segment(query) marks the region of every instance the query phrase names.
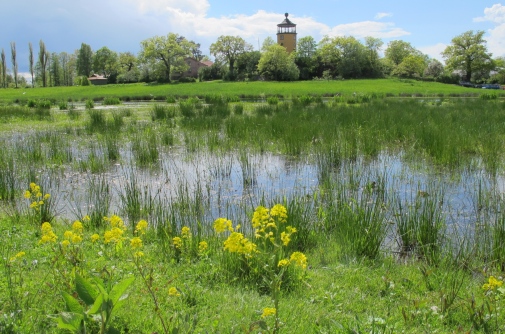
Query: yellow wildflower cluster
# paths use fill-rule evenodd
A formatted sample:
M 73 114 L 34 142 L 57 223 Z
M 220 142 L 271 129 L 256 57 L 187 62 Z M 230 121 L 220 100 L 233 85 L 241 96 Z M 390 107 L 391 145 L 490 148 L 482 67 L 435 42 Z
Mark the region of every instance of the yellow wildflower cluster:
M 277 314 L 276 313 L 276 308 L 270 308 L 268 307 L 263 309 L 263 314 L 262 312 L 261 318 L 264 318 L 269 316 Z
M 24 196 L 24 198 L 31 200 L 30 207 L 31 208 L 36 210 L 40 210 L 40 206 L 44 205 L 44 200 L 48 200 L 50 198 L 50 194 L 47 194 L 43 195 L 40 186 L 32 182 L 31 184 L 30 182 L 30 190 L 25 191 Z
M 182 239 L 179 237 L 173 237 L 172 241 L 175 248 L 180 250 L 182 248 L 183 244 Z
M 222 233 L 226 231 L 234 232 L 233 231 L 233 229 L 231 220 L 228 220 L 224 218 L 219 218 L 217 219 L 216 219 L 213 225 L 214 229 L 217 233 Z
M 104 243 L 106 244 L 111 243 L 115 243 L 116 244 L 120 242 L 124 239 L 123 234 L 126 229 L 126 227 L 123 221 L 120 217 L 116 215 L 112 215 L 109 219 L 109 217 L 104 217 L 104 221 L 109 221 L 111 225 L 111 229 L 104 232 Z
M 294 264 L 304 269 L 306 269 L 307 265 L 307 259 L 305 255 L 303 253 L 299 252 L 294 252 L 291 254 L 290 261 L 292 263 L 296 263 Z
M 252 225 L 255 230 L 255 237 L 267 239 L 274 243 L 276 242 L 276 238 L 279 232 L 287 222 L 287 210 L 283 205 L 277 204 L 269 210 L 269 209 L 262 206 L 257 207 L 253 215 L 252 221 Z M 280 234 L 280 238 L 283 245 L 287 246 L 291 240 L 291 235 L 297 231 L 295 227 L 287 226 Z
M 42 235 L 40 241 L 39 239 L 39 244 L 50 243 L 55 243 L 57 239 L 57 237 L 52 228 L 51 224 L 47 222 L 46 222 L 42 224 L 41 229 Z
M 208 243 L 205 241 L 201 241 L 198 246 L 198 251 L 199 255 L 200 255 L 204 254 L 207 250 L 208 248 Z
M 73 244 L 77 244 L 81 242 L 82 242 L 83 230 L 83 226 L 81 222 L 79 221 L 75 221 L 72 225 L 72 230 L 68 230 L 64 232 L 64 239 L 61 244 L 64 248 L 68 247 L 71 243 Z
M 143 220 L 140 220 L 137 224 L 135 229 L 135 233 L 144 235 L 147 228 L 148 224 L 147 221 Z
M 92 243 L 94 243 L 100 239 L 100 236 L 99 235 L 95 233 L 96 234 L 91 235 L 91 238 L 90 236 Z
M 10 258 L 9 261 L 10 262 L 12 262 L 10 263 L 17 261 L 15 260 L 21 259 L 24 255 L 25 257 L 25 252 L 21 251 L 22 252 L 19 252 L 15 255 Z
M 238 232 L 232 232 L 224 243 L 224 249 L 232 253 L 237 253 L 245 255 L 247 257 L 252 257 L 253 254 L 257 252 L 257 245 L 246 238 L 245 238 L 243 234 Z
M 189 227 L 185 226 L 183 226 L 181 230 L 181 235 L 183 239 L 187 239 L 191 238 L 191 232 Z
M 135 237 L 130 240 L 130 245 L 132 249 L 137 249 L 142 247 L 142 241 L 139 237 Z
M 503 281 L 500 280 L 495 278 L 494 276 L 490 276 L 488 279 L 488 283 L 485 283 L 482 287 L 483 289 L 487 291 L 496 289 L 497 288 L 502 286 L 503 285 Z
M 168 295 L 173 297 L 177 297 L 181 296 L 180 292 L 179 291 L 176 287 L 170 287 L 168 290 Z

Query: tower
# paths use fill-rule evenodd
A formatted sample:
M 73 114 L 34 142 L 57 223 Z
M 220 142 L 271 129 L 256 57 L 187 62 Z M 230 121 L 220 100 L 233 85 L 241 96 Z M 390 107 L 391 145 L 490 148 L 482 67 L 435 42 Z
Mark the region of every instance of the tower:
M 277 30 L 277 43 L 280 45 L 285 47 L 288 53 L 296 50 L 297 33 L 296 32 L 296 25 L 288 19 L 288 13 L 285 13 L 285 19 L 281 23 L 277 25 L 278 29 Z

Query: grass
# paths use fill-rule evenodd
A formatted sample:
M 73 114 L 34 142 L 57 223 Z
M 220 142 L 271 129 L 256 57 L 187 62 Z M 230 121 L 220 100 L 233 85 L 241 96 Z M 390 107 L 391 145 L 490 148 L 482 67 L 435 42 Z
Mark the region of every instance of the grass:
M 339 96 L 354 97 L 356 93 L 382 95 L 397 97 L 429 97 L 470 96 L 477 97 L 481 95 L 481 90 L 437 83 L 397 79 L 369 79 L 365 80 L 323 81 L 271 82 L 223 82 L 219 81 L 185 84 L 171 84 L 149 85 L 144 83 L 119 85 L 62 87 L 40 88 L 19 90 L 11 89 L 0 90 L 0 103 L 26 102 L 30 100 L 34 101 L 48 99 L 59 101 L 83 101 L 88 99 L 101 100 L 107 99 L 136 100 L 149 100 L 153 99 L 164 101 L 169 97 L 177 97 L 182 98 L 194 96 L 225 96 L 229 98 L 247 98 L 256 100 L 262 97 L 274 96 L 288 98 L 295 96 L 307 96 L 308 93 L 319 96 Z M 500 90 L 496 95 L 504 95 Z
M 500 99 L 387 99 L 378 94 L 351 95 L 322 103 L 316 93 L 305 92 L 291 102 L 277 95 L 268 102 L 231 102 L 220 93 L 181 99 L 173 105 L 164 105 L 162 100 L 140 107 L 91 108 L 72 118 L 66 110 L 50 109 L 50 117 L 40 118 L 28 107 L 4 106 L 7 121 L 0 128 L 0 139 L 5 151 L 0 160 L 0 208 L 0 333 L 58 332 L 56 318 L 70 326 L 86 323 L 88 333 L 113 327 L 123 332 L 285 332 L 404 333 L 469 331 L 487 333 L 504 331 L 503 292 L 498 286 L 503 280 L 503 219 L 499 177 L 503 173 L 504 107 Z M 100 308 L 109 319 L 96 322 L 79 310 L 93 310 L 83 294 L 78 277 L 104 286 L 111 303 Z M 272 208 L 279 203 L 287 208 L 287 222 L 266 225 L 261 229 L 254 225 L 258 205 Z M 301 251 L 308 259 L 308 267 L 284 267 L 278 263 Z M 23 195 L 31 181 L 44 186 L 35 206 Z M 220 235 L 211 228 L 217 217 L 231 219 L 232 230 Z M 39 243 L 50 232 L 39 228 L 44 219 L 50 220 L 58 242 Z M 120 299 L 117 287 L 125 286 L 125 304 L 109 308 Z M 275 307 L 279 313 L 262 317 L 266 308 Z M 136 222 L 145 219 L 149 228 L 140 231 Z M 261 252 L 246 253 L 252 241 Z M 73 227 L 76 220 L 83 222 L 83 231 Z M 115 215 L 125 218 L 120 225 Z M 94 101 L 88 95 L 82 101 Z

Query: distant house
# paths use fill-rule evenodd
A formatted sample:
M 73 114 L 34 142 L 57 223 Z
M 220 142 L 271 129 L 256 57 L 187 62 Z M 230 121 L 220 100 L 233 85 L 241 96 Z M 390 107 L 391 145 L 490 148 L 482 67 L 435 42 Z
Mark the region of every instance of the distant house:
M 94 74 L 92 76 L 87 79 L 94 85 L 105 85 L 108 83 L 108 79 L 105 77 L 100 75 Z
M 199 61 L 191 57 L 188 57 L 184 59 L 185 63 L 189 66 L 188 70 L 184 72 L 174 73 L 172 75 L 172 79 L 178 80 L 179 79 L 183 77 L 189 77 L 198 78 L 198 72 L 201 67 L 209 67 L 213 65 L 213 62 L 209 60 L 203 61 Z

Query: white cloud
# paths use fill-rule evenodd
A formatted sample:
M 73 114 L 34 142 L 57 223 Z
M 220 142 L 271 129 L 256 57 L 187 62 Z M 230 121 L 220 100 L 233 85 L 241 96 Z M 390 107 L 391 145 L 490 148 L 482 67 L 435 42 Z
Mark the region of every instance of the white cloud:
M 427 46 L 417 48 L 423 53 L 426 54 L 432 58 L 436 59 L 442 62 L 443 64 L 444 60 L 440 52 L 443 52 L 447 46 L 447 45 L 442 43 L 438 43 L 438 44 Z
M 495 4 L 491 7 L 488 7 L 484 9 L 484 15 L 485 16 L 481 17 L 474 18 L 474 22 L 480 22 L 489 21 L 500 24 L 505 23 L 505 7 L 500 4 Z
M 474 22 L 491 22 L 495 24 L 495 28 L 490 29 L 486 32 L 488 32 L 488 36 L 485 37 L 488 43 L 488 48 L 491 53 L 493 53 L 493 57 L 505 56 L 505 7 L 500 4 L 495 4 L 491 7 L 486 7 L 484 10 L 484 16 L 480 17 L 474 18 Z
M 379 38 L 395 38 L 411 34 L 401 28 L 395 27 L 394 23 L 388 22 L 364 21 L 362 22 L 358 22 L 338 25 L 332 28 L 329 35 L 341 36 L 342 35 L 351 35 L 357 38 L 362 38 L 368 36 Z
M 376 14 L 375 19 L 378 20 L 379 20 L 386 17 L 392 17 L 393 15 L 392 13 L 380 12 Z

